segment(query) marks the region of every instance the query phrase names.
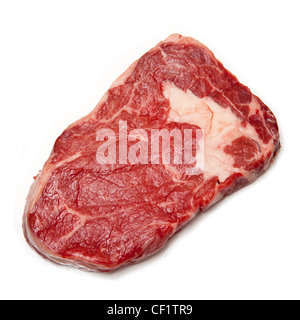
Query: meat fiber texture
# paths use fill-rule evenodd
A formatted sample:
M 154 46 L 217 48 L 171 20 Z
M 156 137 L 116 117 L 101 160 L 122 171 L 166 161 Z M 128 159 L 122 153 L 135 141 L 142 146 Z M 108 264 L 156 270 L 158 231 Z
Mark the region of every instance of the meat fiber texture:
M 94 271 L 109 271 L 145 259 L 162 248 L 170 238 L 198 213 L 203 211 L 238 189 L 252 182 L 268 168 L 280 146 L 277 122 L 269 108 L 218 61 L 210 50 L 199 42 L 191 38 L 174 34 L 158 44 L 130 66 L 113 84 L 90 114 L 70 125 L 56 141 L 50 156 L 32 185 L 27 199 L 23 221 L 23 228 L 26 241 L 41 255 L 54 262 Z M 126 121 L 128 129 L 168 129 L 177 128 L 182 131 L 188 128 L 201 128 L 204 133 L 204 167 L 198 174 L 188 174 L 177 164 L 128 163 L 104 164 L 100 165 L 96 156 L 101 143 L 96 134 L 102 127 L 117 131 L 120 121 Z

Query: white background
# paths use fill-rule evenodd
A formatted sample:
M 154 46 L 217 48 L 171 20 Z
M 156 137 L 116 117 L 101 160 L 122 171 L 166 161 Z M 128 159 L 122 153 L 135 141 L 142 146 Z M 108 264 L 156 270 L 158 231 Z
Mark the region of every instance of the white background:
M 0 298 L 7 299 L 300 299 L 300 266 L 299 247 L 300 243 L 299 174 L 300 82 L 299 1 L 188 1 L 165 0 L 153 1 L 0 1 L 0 75 L 1 137 L 1 213 L 0 236 L 1 255 L 0 272 Z M 114 80 L 135 60 L 161 40 L 175 32 L 194 37 L 208 46 L 223 63 L 232 72 L 270 107 L 277 117 L 281 134 L 282 149 L 270 170 L 253 184 L 229 197 L 203 215 L 199 216 L 182 231 L 174 237 L 163 251 L 146 261 L 110 274 L 94 274 L 56 265 L 44 260 L 29 247 L 23 237 L 21 222 L 25 200 L 33 177 L 42 167 L 49 155 L 56 137 L 72 122 L 89 113 Z

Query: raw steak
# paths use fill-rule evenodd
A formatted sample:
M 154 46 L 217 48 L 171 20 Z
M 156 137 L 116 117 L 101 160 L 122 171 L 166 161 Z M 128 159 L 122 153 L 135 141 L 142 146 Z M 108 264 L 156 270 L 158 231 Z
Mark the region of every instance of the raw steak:
M 234 191 L 252 182 L 267 169 L 280 146 L 277 122 L 269 108 L 221 64 L 209 49 L 194 39 L 175 34 L 160 43 L 135 62 L 115 82 L 90 114 L 69 126 L 56 141 L 50 157 L 35 180 L 28 195 L 23 222 L 24 234 L 29 244 L 44 257 L 58 263 L 96 271 L 110 271 L 127 264 L 143 260 L 161 249 L 169 239 L 199 212 L 203 211 Z M 176 155 L 170 151 L 171 163 L 154 162 L 149 152 L 146 160 L 127 163 L 125 158 L 119 157 L 128 151 L 121 142 L 120 124 L 126 123 L 127 130 L 143 129 L 146 136 L 153 129 L 179 130 L 183 132 L 188 129 L 194 132 L 197 128 L 202 130 L 202 149 L 197 149 L 197 141 L 190 143 L 194 155 L 202 152 L 203 166 L 192 174 L 186 172 L 192 163 L 175 162 Z M 98 161 L 99 154 L 108 157 L 110 139 L 99 136 L 99 129 L 106 129 L 117 133 L 111 144 L 117 147 L 114 159 L 119 159 L 116 163 Z M 141 139 L 142 135 L 128 140 L 128 149 Z M 135 158 L 141 157 L 142 149 L 136 148 Z M 107 143 L 106 152 L 99 148 Z M 151 142 L 143 152 L 150 150 Z M 170 146 L 175 145 L 175 137 Z

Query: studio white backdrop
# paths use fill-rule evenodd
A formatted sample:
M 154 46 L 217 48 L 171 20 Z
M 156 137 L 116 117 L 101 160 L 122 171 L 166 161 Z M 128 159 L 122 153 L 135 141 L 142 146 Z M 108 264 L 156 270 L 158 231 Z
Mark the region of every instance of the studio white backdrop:
M 197 0 L 175 1 L 87 1 L 0 1 L 0 50 L 1 168 L 0 279 L 0 299 L 300 299 L 300 261 L 299 156 L 300 87 L 299 1 L 203 1 Z M 251 185 L 237 192 L 194 220 L 172 239 L 164 250 L 144 262 L 125 268 L 111 274 L 95 274 L 53 264 L 43 259 L 27 245 L 22 233 L 22 217 L 26 197 L 33 179 L 48 158 L 55 140 L 70 123 L 89 113 L 114 80 L 136 59 L 173 32 L 196 38 L 210 48 L 219 60 L 270 107 L 276 116 L 280 127 L 282 148 L 270 170 Z

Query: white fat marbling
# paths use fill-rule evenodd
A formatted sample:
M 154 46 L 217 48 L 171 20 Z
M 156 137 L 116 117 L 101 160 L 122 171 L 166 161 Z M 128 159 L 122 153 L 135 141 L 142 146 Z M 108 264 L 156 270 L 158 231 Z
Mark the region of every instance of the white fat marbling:
M 224 147 L 234 140 L 243 135 L 249 136 L 256 140 L 258 137 L 254 128 L 249 125 L 242 127 L 240 119 L 232 112 L 230 108 L 224 108 L 208 97 L 203 98 L 199 98 L 190 91 L 185 92 L 172 84 L 166 84 L 164 91 L 165 99 L 169 99 L 171 108 L 168 121 L 181 122 L 193 124 L 199 126 L 204 132 L 204 175 L 206 179 L 214 176 L 218 176 L 220 181 L 224 181 L 234 172 L 240 172 L 240 170 L 233 167 L 234 161 L 233 157 L 223 151 Z

